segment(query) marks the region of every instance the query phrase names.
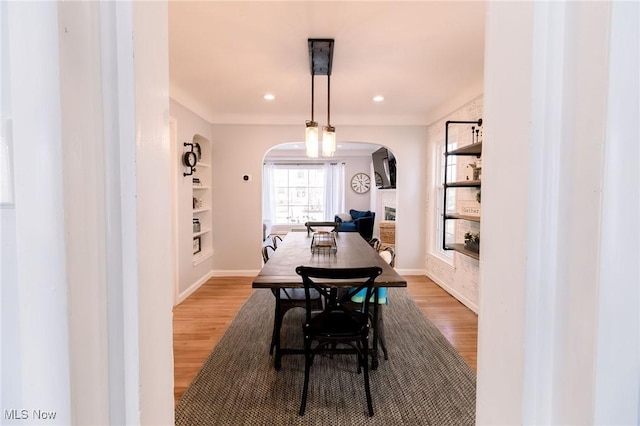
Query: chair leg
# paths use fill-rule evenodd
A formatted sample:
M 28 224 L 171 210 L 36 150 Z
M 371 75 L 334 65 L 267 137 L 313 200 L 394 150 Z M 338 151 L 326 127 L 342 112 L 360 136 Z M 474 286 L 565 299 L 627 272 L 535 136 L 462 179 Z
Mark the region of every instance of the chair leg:
M 273 356 L 273 351 L 275 347 L 276 343 L 277 323 L 277 311 L 274 317 L 274 322 L 272 334 L 272 337 L 270 345 L 269 354 Z
M 361 374 L 361 368 L 363 364 L 362 355 L 363 351 L 361 342 L 357 341 L 356 344 L 357 348 L 356 352 L 357 366 L 357 374 Z
M 369 416 L 373 416 L 374 414 L 370 389 L 369 375 L 368 362 L 368 335 L 363 338 L 363 354 L 364 362 L 363 366 L 364 372 L 365 390 L 367 402 L 368 414 Z
M 373 308 L 373 333 L 371 357 L 371 369 L 376 370 L 378 366 L 378 342 L 382 343 L 380 338 L 379 331 L 379 305 L 377 302 L 377 294 Z
M 305 373 L 304 379 L 302 399 L 299 412 L 299 416 L 303 416 L 305 412 L 308 390 L 309 379 L 311 363 L 312 358 L 311 351 L 311 343 L 309 339 L 305 337 Z
M 271 341 L 269 353 L 271 355 L 273 354 L 273 350 L 276 345 L 277 336 L 279 335 L 278 319 L 280 316 L 280 309 L 281 311 L 279 288 L 274 291 L 275 302 L 274 317 L 274 324 Z
M 379 343 L 383 352 L 384 358 L 385 360 L 389 360 L 386 346 L 384 330 L 384 323 L 383 312 L 384 310 L 381 306 L 378 316 L 378 322 L 377 326 Z
M 272 344 L 275 348 L 275 353 L 274 368 L 279 371 L 281 366 L 281 359 L 280 342 L 281 328 L 283 320 L 286 310 L 283 311 L 280 298 L 277 295 L 276 300 L 276 309 L 274 321 L 273 340 Z

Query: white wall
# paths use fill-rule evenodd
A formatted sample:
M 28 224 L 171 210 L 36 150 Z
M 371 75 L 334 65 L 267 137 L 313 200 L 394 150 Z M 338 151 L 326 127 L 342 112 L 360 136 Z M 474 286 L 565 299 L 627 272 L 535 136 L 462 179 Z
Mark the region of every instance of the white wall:
M 359 157 L 349 157 L 345 158 L 345 212 L 347 212 L 351 209 L 366 211 L 370 209 L 372 192 L 376 190 L 373 177 L 370 170 L 372 162 L 371 154 L 367 156 Z M 365 173 L 371 178 L 372 184 L 371 190 L 364 194 L 359 194 L 352 190 L 351 185 L 351 178 L 357 173 Z
M 170 173 L 169 102 L 168 27 L 168 4 L 164 2 L 143 2 L 133 1 L 126 7 L 131 9 L 133 31 L 129 34 L 123 30 L 122 37 L 133 36 L 133 50 L 132 54 L 134 74 L 135 111 L 133 116 L 135 125 L 131 134 L 135 139 L 135 183 L 137 191 L 135 199 L 136 224 L 134 230 L 138 260 L 137 290 L 138 294 L 138 306 L 130 313 L 137 314 L 127 318 L 126 327 L 137 327 L 138 336 L 138 351 L 130 353 L 132 374 L 139 374 L 139 388 L 129 388 L 129 395 L 139 395 L 139 412 L 128 413 L 132 418 L 127 421 L 143 424 L 162 424 L 173 423 L 174 412 L 173 377 L 173 335 L 172 331 L 173 281 L 171 234 L 171 197 L 169 189 L 173 178 Z M 129 300 L 125 299 L 125 307 L 129 309 Z
M 640 240 L 634 236 L 640 235 L 638 220 L 640 216 L 640 146 L 637 135 L 629 131 L 629 123 L 637 122 L 640 111 L 640 3 L 612 3 L 611 10 L 610 62 L 608 81 L 606 144 L 603 157 L 603 190 L 601 264 L 599 271 L 597 335 L 594 424 L 618 423 L 640 423 L 640 384 L 637 379 L 640 375 L 640 316 L 639 312 L 640 288 Z M 629 238 L 619 238 L 628 234 Z
M 9 47 L 3 43 L 3 118 L 12 118 L 15 174 L 15 203 L 2 213 L 2 414 L 4 423 L 36 423 L 35 413 L 41 410 L 56 416 L 46 424 L 173 424 L 173 393 L 171 301 L 171 255 L 169 234 L 157 231 L 170 229 L 168 117 L 167 3 L 84 3 L 12 2 L 2 5 L 2 35 L 9 38 Z M 5 410 L 18 410 L 14 421 L 5 417 Z M 7 260 L 16 265 L 5 270 Z
M 628 129 L 638 119 L 639 6 L 630 2 L 505 3 L 491 2 L 488 9 L 485 67 L 485 142 L 483 147 L 482 250 L 478 361 L 477 423 L 484 424 L 638 424 L 639 419 L 640 355 L 638 240 L 638 135 Z
M 200 264 L 194 266 L 192 250 L 193 233 L 192 220 L 193 216 L 192 201 L 192 176 L 183 176 L 182 154 L 184 150 L 183 142 L 193 142 L 194 135 L 200 135 L 212 142 L 211 124 L 206 121 L 175 101 L 171 99 L 170 108 L 171 116 L 175 118 L 177 123 L 177 139 L 172 160 L 175 165 L 175 174 L 172 178 L 176 180 L 177 196 L 176 204 L 178 228 L 177 232 L 178 272 L 178 300 L 181 300 L 210 277 L 212 270 L 213 261 L 211 257 Z M 219 179 L 216 174 L 215 179 Z
M 68 253 L 67 274 L 68 309 L 71 318 L 82 318 L 82 321 L 69 321 L 71 387 L 73 400 L 72 417 L 78 423 L 95 422 L 109 418 L 109 399 L 108 357 L 104 356 L 108 347 L 108 316 L 106 243 L 106 188 L 104 155 L 105 143 L 102 116 L 94 113 L 102 109 L 102 73 L 96 71 L 102 67 L 100 56 L 93 53 L 100 52 L 100 21 L 99 6 L 89 3 L 60 3 L 58 8 L 60 32 L 61 94 L 63 154 L 66 244 Z M 78 254 L 82 256 L 82 262 L 77 261 Z
M 434 167 L 440 159 L 435 156 L 440 156 L 445 140 L 445 124 L 447 120 L 468 121 L 475 121 L 482 117 L 483 110 L 482 96 L 478 96 L 436 122 L 431 124 L 428 129 L 428 163 L 431 167 L 431 171 L 427 176 L 426 190 L 428 195 L 427 212 L 425 219 L 427 223 L 427 252 L 425 261 L 427 274 L 430 278 L 475 312 L 478 313 L 479 281 L 479 261 L 454 251 L 452 262 L 437 253 L 437 248 L 441 247 L 442 241 L 436 239 L 435 230 L 442 216 L 437 216 L 438 189 L 435 185 L 437 174 L 441 172 Z M 459 142 L 460 147 L 471 143 L 471 125 L 449 125 L 450 141 L 455 140 Z M 476 188 L 457 188 L 456 195 L 458 213 L 463 213 L 460 209 L 464 203 L 475 206 L 480 207 L 475 201 Z M 456 242 L 462 242 L 464 233 L 468 231 L 479 232 L 479 227 L 477 223 L 459 220 L 455 222 L 456 230 Z M 476 160 L 476 157 L 456 156 L 457 166 L 457 177 L 452 178 L 457 181 L 465 181 L 466 165 L 470 162 Z M 448 196 L 452 196 L 453 191 L 449 190 Z
M 485 61 L 484 127 L 483 158 L 481 288 L 479 314 L 477 404 L 477 424 L 523 424 L 523 395 L 525 339 L 523 335 L 525 308 L 525 300 L 527 191 L 529 168 L 527 151 L 528 137 L 531 131 L 531 75 L 533 64 L 530 58 L 533 3 L 520 4 L 510 3 L 500 7 L 491 2 L 488 7 Z M 509 207 L 509 214 L 505 214 L 505 206 Z
M 262 230 L 261 211 L 261 175 L 263 156 L 272 147 L 282 143 L 302 141 L 304 131 L 298 126 L 232 125 L 213 125 L 212 137 L 213 149 L 213 187 L 214 269 L 216 274 L 253 274 L 259 271 L 261 264 L 260 250 Z M 401 272 L 419 274 L 424 273 L 425 194 L 422 186 L 426 178 L 426 126 L 340 126 L 339 141 L 374 143 L 389 147 L 397 158 L 398 164 L 398 223 L 396 233 L 398 252 L 397 267 Z M 251 174 L 254 178 L 250 183 L 242 180 L 243 174 Z
M 9 38 L 2 46 L 3 109 L 2 118 L 12 121 L 15 203 L 2 212 L 2 409 L 3 423 L 20 423 L 4 418 L 5 410 L 27 410 L 31 420 L 34 408 L 56 413 L 56 418 L 48 424 L 70 424 L 72 420 L 69 333 L 67 319 L 67 285 L 62 164 L 63 160 L 63 143 L 61 135 L 60 72 L 57 5 L 53 3 L 42 4 L 14 2 L 2 5 L 2 35 Z M 6 120 L 2 127 L 5 137 L 8 129 Z

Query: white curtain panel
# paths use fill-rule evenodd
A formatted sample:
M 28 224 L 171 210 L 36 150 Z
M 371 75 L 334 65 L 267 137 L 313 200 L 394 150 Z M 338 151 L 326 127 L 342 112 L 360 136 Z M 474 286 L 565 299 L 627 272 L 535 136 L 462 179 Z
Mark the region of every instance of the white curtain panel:
M 268 221 L 268 223 L 275 224 L 275 194 L 273 182 L 274 165 L 271 163 L 265 163 L 263 167 L 262 206 L 262 217 L 264 222 Z
M 345 163 L 327 163 L 325 166 L 325 221 L 333 221 L 335 215 L 339 213 L 343 213 L 345 208 Z

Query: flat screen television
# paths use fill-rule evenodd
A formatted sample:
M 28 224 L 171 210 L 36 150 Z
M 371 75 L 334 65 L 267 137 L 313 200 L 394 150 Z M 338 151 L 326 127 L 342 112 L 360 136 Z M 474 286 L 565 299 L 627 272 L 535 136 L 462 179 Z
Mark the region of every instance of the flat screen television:
M 372 153 L 375 183 L 377 188 L 386 189 L 396 188 L 396 160 L 392 153 L 383 147 Z

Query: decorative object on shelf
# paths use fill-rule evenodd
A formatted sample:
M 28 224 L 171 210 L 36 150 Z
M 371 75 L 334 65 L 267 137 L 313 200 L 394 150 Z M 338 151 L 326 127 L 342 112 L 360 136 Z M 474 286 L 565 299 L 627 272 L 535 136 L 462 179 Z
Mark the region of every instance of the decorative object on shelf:
M 461 200 L 460 202 L 461 206 L 460 211 L 463 217 L 464 216 L 472 216 L 479 217 L 480 213 L 480 208 L 478 207 L 476 202 L 469 200 Z M 451 217 L 451 215 L 448 216 Z
M 189 147 L 189 151 L 184 152 L 182 159 L 184 166 L 189 168 L 189 172 L 184 172 L 182 176 L 190 176 L 196 171 L 195 166 L 197 164 L 198 158 L 197 154 L 194 151 L 194 144 L 185 142 L 183 145 L 186 147 Z
M 473 181 L 477 181 L 481 180 L 481 174 L 482 168 L 480 160 L 476 162 L 471 163 L 466 166 L 467 168 L 471 169 L 471 175 L 467 174 L 466 176 L 466 180 L 468 181 L 472 180 Z
M 469 175 L 467 175 L 467 180 L 480 180 L 480 179 L 482 175 L 482 162 L 481 164 L 479 159 L 478 161 L 468 164 L 467 167 L 471 169 L 471 179 L 469 179 Z
M 193 232 L 196 233 L 200 232 L 201 230 L 201 226 L 200 222 L 198 218 L 194 218 L 193 221 Z
M 353 191 L 359 194 L 363 194 L 368 192 L 371 187 L 371 181 L 369 176 L 365 173 L 356 173 L 351 180 L 351 187 Z
M 195 237 L 193 240 L 193 253 L 194 255 L 200 252 L 201 250 L 201 238 L 199 237 Z
M 306 155 L 311 158 L 316 158 L 320 155 L 324 157 L 333 157 L 336 149 L 336 140 L 335 129 L 330 123 L 330 79 L 332 66 L 334 39 L 308 39 L 308 43 L 311 74 L 312 78 L 311 87 L 311 120 L 306 121 L 305 126 L 305 139 Z M 328 96 L 327 107 L 327 126 L 323 126 L 322 148 L 319 147 L 318 132 L 318 124 L 314 119 L 314 80 L 316 75 L 326 75 L 328 80 L 327 87 Z
M 197 209 L 202 208 L 203 204 L 201 200 L 195 197 L 192 197 L 193 201 L 193 209 Z
M 196 153 L 197 157 L 197 161 L 200 161 L 202 156 L 202 152 L 201 147 L 199 143 L 195 142 L 194 145 L 194 152 Z
M 479 253 L 480 235 L 481 234 L 477 233 L 466 232 L 464 236 L 464 248 L 470 251 L 477 253 Z
M 478 122 L 478 129 L 474 126 L 471 127 L 472 131 L 472 144 L 475 144 L 481 142 L 481 135 L 482 135 L 480 127 L 482 124 L 481 118 Z
M 479 203 L 481 203 L 481 190 L 478 190 L 477 194 L 476 192 L 476 201 Z
M 193 178 L 192 179 L 192 185 L 195 186 L 202 186 L 202 184 L 199 178 L 195 177 Z

